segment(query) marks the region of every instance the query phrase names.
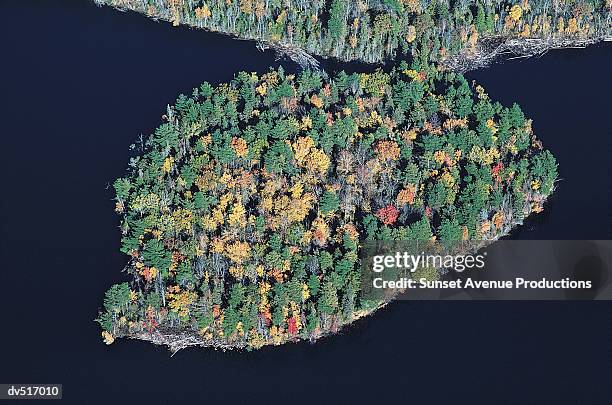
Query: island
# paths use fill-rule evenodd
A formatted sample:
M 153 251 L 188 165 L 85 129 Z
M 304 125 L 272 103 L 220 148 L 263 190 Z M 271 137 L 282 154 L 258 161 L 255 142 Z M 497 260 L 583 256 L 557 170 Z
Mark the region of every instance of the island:
M 416 59 L 401 61 L 387 71 L 379 69 L 371 73 L 324 72 L 307 68 L 289 75 L 282 67 L 261 74 L 241 72 L 230 82 L 213 86 L 206 82 L 168 107 L 162 124 L 149 137 L 133 145 L 135 153 L 125 176 L 115 180 L 116 212 L 121 216 L 122 252 L 130 257 L 126 269 L 131 281 L 113 285 L 107 292 L 98 318 L 107 344 L 123 336 L 166 345 L 173 351 L 189 346 L 254 349 L 299 340 L 315 341 L 378 309 L 386 302 L 363 299 L 360 293 L 359 249 L 365 240 L 497 240 L 532 213 L 540 212 L 555 187 L 558 163 L 534 135 L 531 122 L 518 105 L 506 106 L 492 100 L 481 85 L 470 83 L 459 73 Z

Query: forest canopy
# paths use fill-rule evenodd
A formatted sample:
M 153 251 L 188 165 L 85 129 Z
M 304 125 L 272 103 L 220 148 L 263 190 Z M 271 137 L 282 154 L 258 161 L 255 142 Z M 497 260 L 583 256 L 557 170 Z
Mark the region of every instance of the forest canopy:
M 329 80 L 319 70 L 288 74 L 281 68 L 260 74 L 241 72 L 230 82 L 214 86 L 205 82 L 189 95 L 181 95 L 164 116 L 165 120 L 144 143 L 134 145 L 138 155 L 131 159 L 127 175 L 114 181 L 117 213 L 121 215 L 122 251 L 130 258 L 126 269 L 133 281 L 112 286 L 106 294 L 99 320 L 107 344 L 124 335 L 152 340 L 157 331 L 188 337 L 200 345 L 253 348 L 302 339 L 317 339 L 378 308 L 383 303 L 364 300 L 360 295 L 359 248 L 365 240 L 495 240 L 533 212 L 540 212 L 547 196 L 553 191 L 558 168 L 555 159 L 534 136 L 531 124 L 517 104 L 508 107 L 492 100 L 481 86 L 468 83 L 462 75 L 402 62 L 389 72 L 337 74 Z
M 278 45 L 313 55 L 374 63 L 401 58 L 418 58 L 422 61 L 440 62 L 466 51 L 470 53 L 491 52 L 500 43 L 514 39 L 544 40 L 537 43 L 539 52 L 549 47 L 588 43 L 612 38 L 612 0 L 495 0 L 491 1 L 471 0 L 454 1 L 446 0 L 301 0 L 291 2 L 271 0 L 96 0 L 96 4 L 103 4 L 144 13 L 150 17 L 171 21 L 175 25 L 185 25 L 233 35 L 241 38 L 261 41 L 273 46 Z

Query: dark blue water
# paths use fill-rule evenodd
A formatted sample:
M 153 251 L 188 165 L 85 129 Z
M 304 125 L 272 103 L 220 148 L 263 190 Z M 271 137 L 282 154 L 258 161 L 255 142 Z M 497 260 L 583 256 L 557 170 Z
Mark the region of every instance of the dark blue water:
M 277 64 L 272 53 L 259 53 L 251 43 L 153 22 L 141 16 L 93 6 L 90 1 L 0 0 L 0 126 L 2 187 L 0 193 L 0 383 L 63 383 L 65 403 L 158 403 L 206 401 L 236 403 L 354 403 L 585 404 L 611 404 L 612 306 L 602 302 L 455 302 L 397 303 L 342 333 L 313 345 L 302 343 L 244 353 L 197 349 L 183 350 L 171 358 L 166 350 L 140 341 L 119 341 L 108 347 L 101 343 L 99 326 L 93 322 L 107 286 L 126 279 L 120 271 L 126 260 L 119 252 L 119 232 L 108 183 L 123 173 L 129 157 L 128 147 L 140 133 L 147 134 L 159 123 L 166 104 L 202 81 L 227 82 L 237 70 L 262 70 Z M 551 52 L 542 58 L 503 64 L 469 75 L 484 84 L 493 98 L 508 103 L 518 101 L 535 121 L 534 129 L 559 159 L 562 182 L 548 210 L 515 234 L 522 238 L 610 238 L 610 205 L 611 85 L 612 46 L 608 45 L 581 50 Z

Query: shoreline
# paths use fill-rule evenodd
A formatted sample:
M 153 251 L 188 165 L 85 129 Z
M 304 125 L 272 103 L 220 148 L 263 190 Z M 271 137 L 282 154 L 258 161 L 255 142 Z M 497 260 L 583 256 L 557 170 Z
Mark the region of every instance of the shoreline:
M 442 68 L 460 72 L 477 69 L 491 64 L 506 53 L 527 57 L 545 52 L 549 49 L 583 46 L 610 39 L 606 37 L 587 39 L 550 38 L 548 39 L 512 38 L 505 36 L 485 37 L 478 41 L 476 49 L 465 49 L 441 63 Z M 231 343 L 215 338 L 203 338 L 197 330 L 192 330 L 189 325 L 187 328 L 161 327 L 151 333 L 144 330 L 131 332 L 120 333 L 116 336 L 148 341 L 154 344 L 167 346 L 173 354 L 184 348 L 195 346 L 208 347 L 224 350 L 241 350 L 252 346 L 246 341 Z M 184 20 L 180 25 L 228 36 L 234 39 L 255 41 L 259 50 L 274 49 L 279 57 L 286 57 L 306 69 L 320 69 L 320 61 L 303 49 L 282 41 L 270 42 L 252 37 L 242 38 L 233 33 L 216 30 L 199 26 Z M 278 344 L 268 337 L 260 347 L 307 340 L 313 342 L 330 335 L 336 334 L 342 329 L 360 319 L 368 316 L 387 305 L 392 300 L 383 302 L 372 308 L 355 312 L 348 321 L 338 320 L 337 329 L 320 332 L 309 337 L 282 338 Z M 507 235 L 530 215 L 526 214 L 520 220 L 514 221 L 480 247 L 484 247 Z M 124 11 L 135 11 L 155 20 L 172 21 L 170 16 L 158 15 L 151 16 L 144 11 L 112 5 L 112 7 Z M 330 59 L 342 63 L 357 61 L 330 56 L 320 56 L 326 60 Z M 387 66 L 389 61 L 380 63 L 367 63 L 376 66 Z M 545 202 L 551 195 L 547 195 L 541 202 Z
M 339 324 L 336 331 L 324 331 L 310 338 L 304 338 L 297 336 L 293 339 L 286 339 L 276 343 L 270 340 L 266 341 L 259 347 L 249 346 L 245 340 L 236 344 L 232 344 L 213 339 L 205 339 L 197 331 L 172 327 L 161 327 L 150 333 L 144 330 L 119 334 L 114 338 L 124 338 L 148 342 L 158 346 L 166 346 L 172 356 L 182 349 L 193 347 L 211 348 L 224 351 L 233 350 L 241 351 L 246 350 L 258 350 L 266 346 L 278 346 L 290 343 L 299 343 L 307 341 L 313 343 L 330 336 L 336 335 L 356 322 L 369 317 L 379 310 L 383 309 L 396 299 L 389 299 L 372 308 L 355 312 L 352 319 Z M 475 250 L 481 249 L 511 234 L 512 230 L 522 225 L 527 218 L 531 217 L 531 213 L 506 225 L 502 232 L 478 246 Z M 543 206 L 554 193 L 555 187 L 541 202 Z
M 550 50 L 568 49 L 577 48 L 582 49 L 598 43 L 612 41 L 612 36 L 604 35 L 592 38 L 569 38 L 565 37 L 557 38 L 514 38 L 499 36 L 484 37 L 478 41 L 478 45 L 476 49 L 464 49 L 458 54 L 442 62 L 442 65 L 447 69 L 462 73 L 487 67 L 500 60 L 509 60 L 523 58 L 527 58 L 544 54 Z M 508 58 L 504 58 L 504 56 L 512 56 Z
M 509 59 L 533 57 L 554 49 L 583 48 L 598 43 L 612 41 L 612 31 L 591 37 L 582 38 L 567 36 L 543 38 L 539 37 L 520 38 L 515 36 L 498 34 L 479 38 L 475 47 L 471 49 L 466 47 L 456 54 L 438 62 L 443 68 L 461 73 L 489 66 L 494 63 L 505 55 L 511 55 Z M 146 8 L 141 6 L 131 7 L 105 3 L 98 0 L 93 1 L 99 7 L 111 7 L 122 12 L 133 12 L 155 21 L 162 21 L 178 26 L 182 25 L 189 28 L 226 36 L 238 40 L 255 42 L 257 48 L 261 51 L 272 49 L 277 53 L 278 57 L 285 57 L 297 64 L 304 69 L 324 70 L 320 67 L 321 62 L 318 58 L 335 61 L 339 63 L 361 63 L 375 67 L 386 67 L 391 61 L 369 62 L 355 58 L 351 59 L 330 55 L 320 55 L 314 56 L 304 49 L 281 40 L 273 42 L 252 35 L 243 37 L 231 32 L 213 29 L 202 26 L 191 20 L 187 20 L 176 23 L 169 13 L 163 14 L 159 12 L 151 15 Z

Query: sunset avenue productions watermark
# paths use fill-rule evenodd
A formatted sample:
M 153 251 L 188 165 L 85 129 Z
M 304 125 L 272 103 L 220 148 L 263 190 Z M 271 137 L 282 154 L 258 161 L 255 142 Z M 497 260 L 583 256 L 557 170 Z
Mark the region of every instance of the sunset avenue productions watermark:
M 62 384 L 0 384 L 0 400 L 9 399 L 9 400 L 24 399 L 62 399 Z
M 362 257 L 362 298 L 366 300 L 410 299 L 414 300 L 435 299 L 549 300 L 568 299 L 612 299 L 612 290 L 610 286 L 612 262 L 612 241 L 515 241 L 503 240 L 499 241 L 446 242 L 430 241 L 399 241 L 366 243 Z

